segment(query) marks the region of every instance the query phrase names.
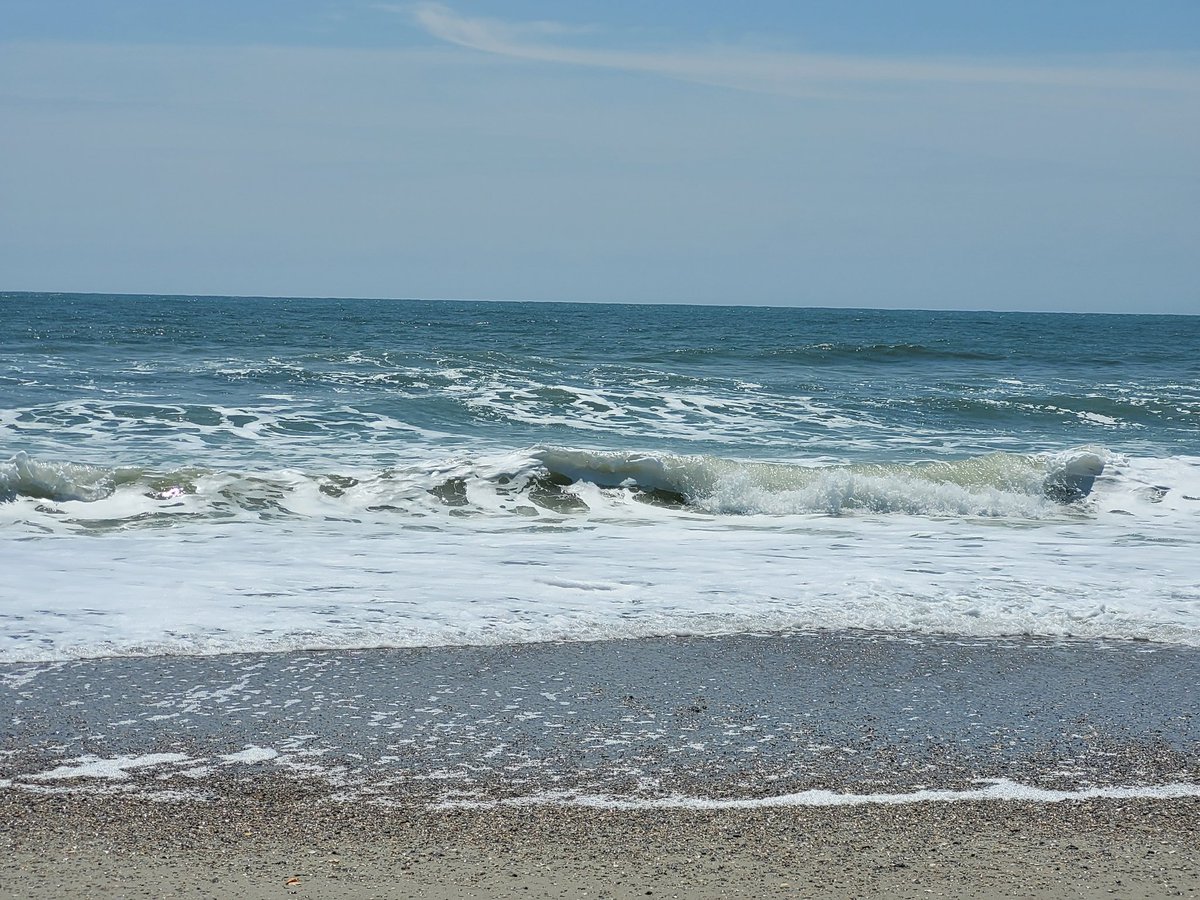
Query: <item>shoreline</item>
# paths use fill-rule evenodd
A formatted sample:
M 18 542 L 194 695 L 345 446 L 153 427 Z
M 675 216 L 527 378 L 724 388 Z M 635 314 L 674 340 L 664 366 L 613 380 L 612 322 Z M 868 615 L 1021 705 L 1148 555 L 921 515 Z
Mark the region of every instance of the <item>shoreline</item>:
M 52 665 L 0 665 L 0 720 L 13 723 L 0 737 L 0 782 L 46 789 L 133 786 L 186 793 L 272 776 L 326 785 L 347 797 L 425 805 L 452 800 L 508 800 L 548 793 L 642 800 L 678 796 L 726 801 L 825 791 L 865 795 L 974 790 L 996 780 L 1049 791 L 1200 783 L 1199 649 L 1140 643 L 991 640 L 823 632 L 580 643 L 79 660 Z
M 278 897 L 796 897 L 1195 896 L 1200 890 L 1200 796 L 1167 796 L 1200 790 L 1198 649 L 1134 643 L 965 639 L 830 632 L 561 644 L 82 660 L 54 665 L 0 665 L 0 884 L 13 897 Z

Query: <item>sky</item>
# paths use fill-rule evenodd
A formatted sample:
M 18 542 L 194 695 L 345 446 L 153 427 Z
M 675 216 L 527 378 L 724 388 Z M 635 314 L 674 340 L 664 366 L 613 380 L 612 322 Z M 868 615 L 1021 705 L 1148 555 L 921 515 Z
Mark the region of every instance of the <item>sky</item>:
M 611 0 L 417 3 L 356 0 L 0 0 L 0 290 L 295 296 L 396 297 L 1122 312 L 1200 313 L 1200 4 L 1193 0 L 1008 0 L 1002 4 L 938 0 L 835 0 L 746 3 Z

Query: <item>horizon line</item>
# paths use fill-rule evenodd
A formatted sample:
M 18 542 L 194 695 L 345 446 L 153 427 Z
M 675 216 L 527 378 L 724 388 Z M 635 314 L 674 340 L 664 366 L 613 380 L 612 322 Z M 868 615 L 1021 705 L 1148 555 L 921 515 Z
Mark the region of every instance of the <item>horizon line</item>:
M 189 293 L 20 290 L 0 290 L 0 299 L 7 299 L 17 295 L 40 297 L 61 297 L 65 296 L 156 299 L 171 300 L 296 300 L 396 303 L 443 303 L 526 304 L 600 306 L 677 307 L 759 309 L 795 309 L 829 311 L 973 313 L 1035 315 L 1049 315 L 1146 316 L 1196 318 L 1200 313 L 1172 312 L 1145 312 L 1013 309 L 998 309 L 989 307 L 845 306 L 829 306 L 806 304 L 750 302 L 740 303 L 712 303 L 683 300 L 632 301 L 626 300 L 561 300 L 454 297 L 384 297 L 316 295 Z

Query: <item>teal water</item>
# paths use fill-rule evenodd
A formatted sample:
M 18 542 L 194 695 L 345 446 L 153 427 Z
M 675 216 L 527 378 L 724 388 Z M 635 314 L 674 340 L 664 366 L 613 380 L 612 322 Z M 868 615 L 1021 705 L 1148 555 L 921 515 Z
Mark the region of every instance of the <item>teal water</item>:
M 1005 451 L 1028 453 L 1086 444 L 1161 456 L 1200 453 L 1200 317 L 1108 316 L 718 307 L 132 297 L 4 294 L 0 365 L 5 449 L 77 461 L 159 466 L 229 464 L 306 464 L 340 457 L 384 463 L 408 457 L 411 442 L 438 443 L 447 451 L 544 445 L 643 450 L 762 459 L 894 462 Z
M 249 646 L 448 642 L 704 630 L 722 616 L 745 627 L 806 625 L 849 609 L 834 623 L 946 631 L 1092 633 L 1191 641 L 1200 626 L 1195 559 L 1200 462 L 1200 317 L 352 300 L 150 297 L 0 293 L 0 562 L 14 575 L 0 591 L 0 649 L 20 658 L 146 649 Z M 789 568 L 780 564 L 800 541 L 813 556 Z M 59 586 L 60 607 L 32 599 L 49 583 Z M 339 588 L 309 603 L 302 582 Z M 842 581 L 823 583 L 814 572 L 849 568 Z M 539 566 L 565 570 L 551 580 L 527 577 Z M 511 575 L 525 566 L 506 592 L 483 586 Z M 212 620 L 242 622 L 213 640 Z M 371 603 L 401 604 L 387 612 L 362 618 Z M 396 553 L 423 554 L 423 562 L 393 563 Z M 163 599 L 166 578 L 185 580 Z M 209 583 L 214 565 L 230 578 Z

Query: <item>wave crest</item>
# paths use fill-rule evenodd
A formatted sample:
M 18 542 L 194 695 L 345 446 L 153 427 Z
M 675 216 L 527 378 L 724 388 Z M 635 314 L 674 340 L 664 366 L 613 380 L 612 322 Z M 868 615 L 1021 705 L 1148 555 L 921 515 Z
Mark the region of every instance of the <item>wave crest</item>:
M 626 488 L 717 514 L 778 514 L 821 513 L 836 515 L 855 511 L 908 514 L 1042 517 L 1059 505 L 1084 499 L 1104 469 L 1107 453 L 1086 448 L 1055 454 L 994 454 L 960 460 L 907 464 L 876 464 L 841 466 L 807 466 L 772 463 L 744 463 L 712 457 L 617 453 L 581 450 L 545 450 L 534 455 L 552 476 L 570 483 L 584 481 L 606 488 Z
M 1105 451 L 1086 449 L 1039 455 L 995 454 L 952 461 L 834 466 L 743 462 L 715 457 L 560 448 L 537 448 L 516 453 L 445 461 L 439 464 L 350 473 L 311 473 L 292 470 L 241 472 L 189 468 L 158 472 L 140 468 L 116 468 L 36 459 L 23 452 L 0 464 L 0 500 L 32 499 L 62 505 L 44 511 L 83 525 L 102 521 L 106 527 L 203 519 L 296 519 L 392 516 L 438 520 L 436 516 L 568 517 L 600 510 L 622 519 L 648 507 L 714 516 L 892 514 L 1037 519 L 1063 515 L 1064 506 L 1085 499 L 1105 467 Z
M 0 500 L 10 500 L 20 497 L 58 501 L 77 501 L 92 502 L 110 496 L 115 489 L 115 471 L 105 467 L 65 462 L 52 462 L 35 459 L 22 450 L 6 462 L 0 463 Z

